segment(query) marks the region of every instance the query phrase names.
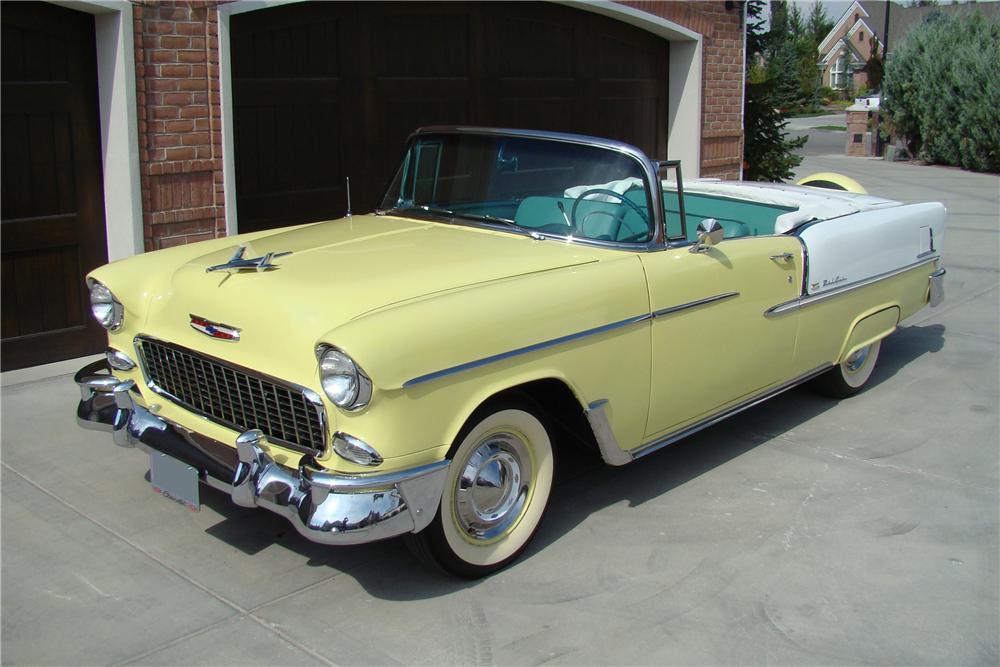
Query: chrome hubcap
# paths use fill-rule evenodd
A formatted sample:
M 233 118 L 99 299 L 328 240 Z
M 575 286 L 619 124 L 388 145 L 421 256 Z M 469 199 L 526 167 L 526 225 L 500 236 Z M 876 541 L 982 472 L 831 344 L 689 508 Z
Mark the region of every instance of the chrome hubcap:
M 457 520 L 464 533 L 475 540 L 489 540 L 502 535 L 512 527 L 522 514 L 531 487 L 532 471 L 529 449 L 521 437 L 511 433 L 501 432 L 487 436 L 465 462 L 462 468 L 455 492 L 455 507 Z
M 853 354 L 844 362 L 844 366 L 847 371 L 851 373 L 857 372 L 861 368 L 863 367 L 868 357 L 870 349 L 870 346 L 857 351 Z

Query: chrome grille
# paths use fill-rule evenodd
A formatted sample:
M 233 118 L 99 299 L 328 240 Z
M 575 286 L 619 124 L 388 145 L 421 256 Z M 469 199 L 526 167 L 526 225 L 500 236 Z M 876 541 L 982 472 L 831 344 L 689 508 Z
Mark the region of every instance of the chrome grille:
M 140 337 L 136 342 L 150 388 L 196 413 L 240 432 L 258 428 L 273 442 L 314 453 L 324 450 L 326 432 L 323 408 L 317 395 L 311 400 L 304 388 L 244 369 L 175 345 Z

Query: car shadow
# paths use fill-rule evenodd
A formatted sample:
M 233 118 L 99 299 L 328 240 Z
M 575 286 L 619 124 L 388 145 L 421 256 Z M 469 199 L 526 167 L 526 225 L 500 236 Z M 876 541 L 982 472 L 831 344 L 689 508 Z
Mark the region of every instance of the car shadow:
M 806 387 L 798 387 L 646 457 L 639 463 L 616 468 L 607 466 L 591 451 L 579 457 L 580 448 L 571 449 L 564 443 L 557 451 L 559 466 L 546 517 L 520 561 L 527 561 L 596 512 L 625 500 L 634 508 L 694 479 L 795 428 L 834 407 L 838 401 L 815 394 Z M 478 581 L 464 581 L 422 566 L 410 555 L 401 538 L 365 545 L 333 547 L 313 543 L 300 535 L 286 520 L 269 512 L 234 506 L 226 493 L 203 487 L 202 502 L 224 518 L 205 532 L 250 555 L 277 544 L 306 559 L 309 566 L 329 568 L 350 575 L 372 595 L 385 600 L 414 600 L 436 597 L 479 585 Z M 888 381 L 908 364 L 924 355 L 938 352 L 944 345 L 944 325 L 902 327 L 882 346 L 878 365 L 868 389 Z

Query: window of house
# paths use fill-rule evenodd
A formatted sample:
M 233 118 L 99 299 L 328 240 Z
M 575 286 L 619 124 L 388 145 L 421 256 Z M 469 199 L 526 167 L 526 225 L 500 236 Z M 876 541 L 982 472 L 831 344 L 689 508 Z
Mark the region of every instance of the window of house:
M 861 42 L 863 42 L 864 37 L 864 33 L 861 31 L 859 31 L 858 37 L 858 41 Z
M 848 59 L 845 53 L 837 58 L 831 71 L 830 86 L 835 89 L 842 89 L 847 88 L 849 84 Z

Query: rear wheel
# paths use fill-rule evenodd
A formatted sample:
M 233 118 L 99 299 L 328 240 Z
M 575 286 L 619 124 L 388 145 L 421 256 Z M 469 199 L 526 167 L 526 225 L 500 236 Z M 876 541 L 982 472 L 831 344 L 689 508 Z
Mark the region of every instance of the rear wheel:
M 879 340 L 855 352 L 842 362 L 818 378 L 814 384 L 815 388 L 822 393 L 835 398 L 845 398 L 855 395 L 865 387 L 872 376 L 879 354 L 881 341 Z
M 541 521 L 552 485 L 553 453 L 550 431 L 539 409 L 525 402 L 504 402 L 476 411 L 457 438 L 438 513 L 425 531 L 409 537 L 409 547 L 420 558 L 459 576 L 477 578 L 501 569 L 515 560 L 525 549 Z

